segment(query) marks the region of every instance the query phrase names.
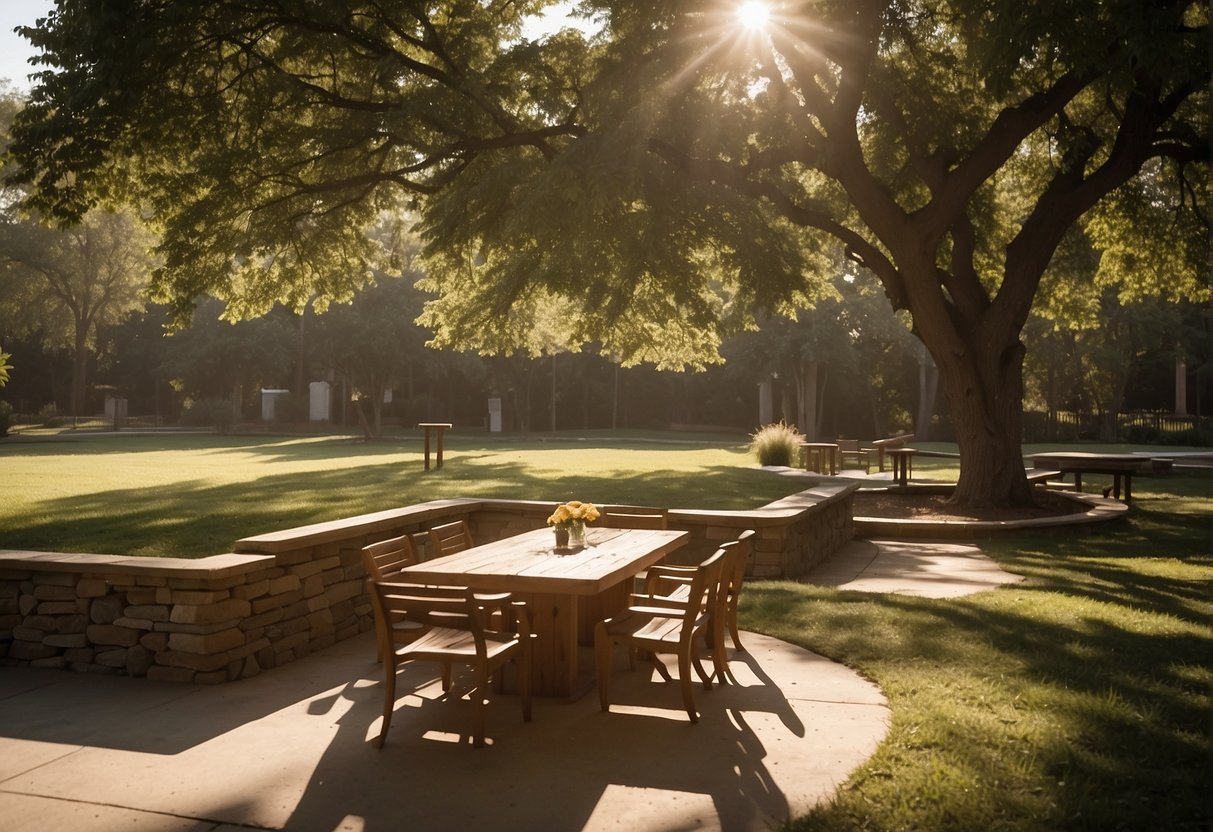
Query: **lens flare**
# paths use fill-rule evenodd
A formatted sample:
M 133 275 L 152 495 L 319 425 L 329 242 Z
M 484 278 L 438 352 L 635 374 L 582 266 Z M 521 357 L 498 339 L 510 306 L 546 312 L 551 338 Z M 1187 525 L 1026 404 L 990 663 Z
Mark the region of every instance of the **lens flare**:
M 738 20 L 742 26 L 751 31 L 760 31 L 765 29 L 770 19 L 771 11 L 770 7 L 767 3 L 756 0 L 751 0 L 739 6 L 736 13 Z

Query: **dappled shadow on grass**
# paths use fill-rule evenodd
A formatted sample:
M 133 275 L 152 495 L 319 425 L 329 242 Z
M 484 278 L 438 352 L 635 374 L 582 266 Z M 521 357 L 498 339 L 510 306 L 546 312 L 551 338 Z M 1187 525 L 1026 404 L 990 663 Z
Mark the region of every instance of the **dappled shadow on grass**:
M 520 461 L 485 462 L 424 472 L 419 465 L 404 465 L 394 461 L 332 470 L 266 475 L 249 482 L 217 485 L 191 482 L 168 488 L 133 488 L 45 501 L 33 508 L 6 516 L 1 548 L 127 555 L 197 557 L 226 552 L 243 537 L 450 497 L 489 497 L 560 502 L 577 497 L 603 503 L 635 503 L 690 508 L 755 507 L 787 492 L 769 489 L 788 485 L 759 471 L 720 466 L 695 471 L 693 478 L 679 470 L 653 470 L 629 476 L 596 477 L 575 473 L 553 475 Z
M 1208 628 L 1186 623 L 1188 602 L 1173 602 L 1170 615 L 1147 612 L 1089 597 L 1063 597 L 1054 590 L 1012 587 L 952 601 L 755 583 L 746 590 L 763 620 L 784 622 L 771 631 L 873 676 L 888 697 L 894 713 L 893 729 L 883 748 L 843 794 L 843 817 L 862 803 L 871 828 L 982 828 L 1014 817 L 1008 828 L 1202 829 L 1209 762 Z M 802 828 L 834 828 L 829 808 L 814 813 Z M 923 804 L 900 816 L 885 802 L 901 799 Z M 892 766 L 896 781 L 876 775 Z M 743 611 L 743 627 L 754 623 Z
M 982 549 L 1007 569 L 1029 580 L 991 592 L 947 600 L 756 582 L 747 585 L 742 623 L 841 661 L 872 677 L 888 695 L 895 717 L 889 739 L 833 803 L 814 810 L 792 828 L 1205 829 L 1211 816 L 1206 790 L 1211 762 L 1209 584 L 1213 569 L 1208 547 L 1209 524 L 1201 480 L 1170 479 L 1174 494 L 1144 493 L 1127 522 L 1101 527 L 1086 535 L 1024 536 L 983 542 Z

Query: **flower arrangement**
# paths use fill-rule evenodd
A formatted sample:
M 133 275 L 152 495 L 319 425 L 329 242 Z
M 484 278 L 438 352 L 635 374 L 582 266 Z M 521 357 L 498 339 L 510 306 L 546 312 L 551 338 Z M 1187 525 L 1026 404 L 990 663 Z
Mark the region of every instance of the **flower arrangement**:
M 574 500 L 558 506 L 551 516 L 547 517 L 547 524 L 559 528 L 570 528 L 576 524 L 583 524 L 597 520 L 600 516 L 600 512 L 594 504 Z

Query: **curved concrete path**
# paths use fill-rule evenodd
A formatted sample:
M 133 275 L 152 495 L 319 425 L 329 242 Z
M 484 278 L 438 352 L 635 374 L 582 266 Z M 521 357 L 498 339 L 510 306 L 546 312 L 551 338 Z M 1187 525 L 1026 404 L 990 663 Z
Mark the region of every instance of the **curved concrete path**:
M 422 667 L 402 670 L 392 731 L 383 750 L 372 748 L 382 708 L 381 675 L 368 634 L 252 679 L 212 688 L 33 669 L 0 667 L 0 827 L 9 832 L 50 829 L 109 830 L 425 830 L 764 830 L 826 798 L 872 753 L 887 731 L 889 715 L 881 691 L 854 672 L 808 651 L 763 636 L 742 634 L 749 652 L 732 654 L 730 668 L 740 683 L 696 692 L 702 713 L 698 725 L 688 723 L 675 685 L 656 681 L 651 669 L 629 673 L 621 652 L 613 679 L 613 709 L 603 715 L 592 692 L 573 702 L 536 698 L 534 721 L 525 725 L 511 696 L 489 707 L 489 748 L 473 749 L 462 743 L 468 705 L 448 701 Z M 808 575 L 807 581 L 841 589 L 954 597 L 1019 581 L 970 544 L 856 539 Z
M 749 653 L 733 655 L 730 666 L 740 683 L 696 692 L 702 713 L 698 725 L 688 723 L 675 685 L 650 681 L 651 668 L 630 673 L 620 650 L 610 714 L 601 713 L 593 692 L 571 703 L 537 698 L 533 723 L 524 724 L 513 696 L 489 706 L 489 748 L 474 749 L 459 740 L 468 722 L 467 702 L 449 702 L 421 666 L 403 669 L 397 692 L 421 689 L 399 700 L 387 744 L 379 751 L 368 740 L 377 734 L 382 704 L 381 672 L 368 634 L 252 679 L 212 688 L 23 668 L 0 668 L 0 826 L 7 830 L 234 830 L 238 829 L 343 830 L 763 830 L 829 796 L 874 750 L 887 731 L 888 711 L 879 689 L 841 665 L 771 638 L 743 633 Z
M 869 540 L 856 538 L 849 542 L 828 559 L 810 571 L 804 580 L 809 583 L 849 590 L 917 595 L 938 598 L 957 597 L 1022 581 L 1024 577 L 1005 572 L 975 545 L 940 541 Z

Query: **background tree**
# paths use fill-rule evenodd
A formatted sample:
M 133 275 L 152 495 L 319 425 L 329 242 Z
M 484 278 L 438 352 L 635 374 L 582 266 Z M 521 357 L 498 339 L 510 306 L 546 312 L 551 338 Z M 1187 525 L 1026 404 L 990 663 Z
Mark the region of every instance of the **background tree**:
M 1137 222 L 1117 203 L 1145 167 L 1189 228 L 1208 229 L 1203 181 L 1208 159 L 1208 5 L 1187 0 L 1121 4 L 1100 0 L 1026 6 L 1010 0 L 787 2 L 759 29 L 742 28 L 730 3 L 584 1 L 603 22 L 602 37 L 589 42 L 570 29 L 534 44 L 519 38 L 521 23 L 546 3 L 379 3 L 362 7 L 253 0 L 135 6 L 65 0 L 45 25 L 25 31 L 49 64 L 17 122 L 17 182 L 30 187 L 30 207 L 77 219 L 99 198 L 134 194 L 163 222 L 165 265 L 155 283 L 182 314 L 207 290 L 252 313 L 280 298 L 298 307 L 309 297 L 341 299 L 368 275 L 372 254 L 363 231 L 381 208 L 414 198 L 422 210 L 432 277 L 450 299 L 443 314 L 455 331 L 518 330 L 506 309 L 557 297 L 580 340 L 595 337 L 626 361 L 653 340 L 653 327 L 673 329 L 678 347 L 743 323 L 750 309 L 783 310 L 811 305 L 822 273 L 811 261 L 832 240 L 880 280 L 893 309 L 906 309 L 936 365 L 963 462 L 955 499 L 972 504 L 1028 501 L 1020 448 L 1024 327 L 1045 268 L 1067 228 L 1106 201 L 1110 234 Z M 1201 269 L 1170 276 L 1188 296 L 1205 292 Z M 1138 256 L 1152 256 L 1160 238 L 1150 236 Z
M 385 393 L 407 380 L 411 365 L 421 359 L 428 334 L 413 322 L 421 312 L 422 294 L 412 285 L 416 279 L 415 273 L 412 277 L 379 275 L 374 284 L 359 290 L 351 303 L 333 305 L 315 320 L 318 366 L 331 368 L 357 393 L 359 405 L 357 415 L 367 439 L 378 439 L 382 432 L 382 415 Z
M 85 407 L 86 372 L 90 349 L 95 345 L 98 328 L 118 321 L 129 312 L 142 307 L 152 265 L 150 253 L 154 237 L 127 214 L 96 210 L 87 215 L 81 224 L 67 230 L 50 229 L 31 221 L 0 222 L 0 299 L 5 317 L 18 332 L 40 331 L 47 342 L 67 346 L 73 355 L 71 414 L 83 415 Z
M 249 408 L 259 408 L 258 392 L 263 387 L 277 389 L 285 388 L 291 379 L 296 345 L 296 331 L 290 314 L 281 308 L 257 320 L 231 322 L 223 319 L 225 309 L 222 301 L 211 299 L 200 304 L 190 326 L 174 333 L 168 341 L 163 369 L 175 390 L 194 402 L 219 399 L 229 402 L 229 409 L 234 417 L 246 414 L 245 401 Z

